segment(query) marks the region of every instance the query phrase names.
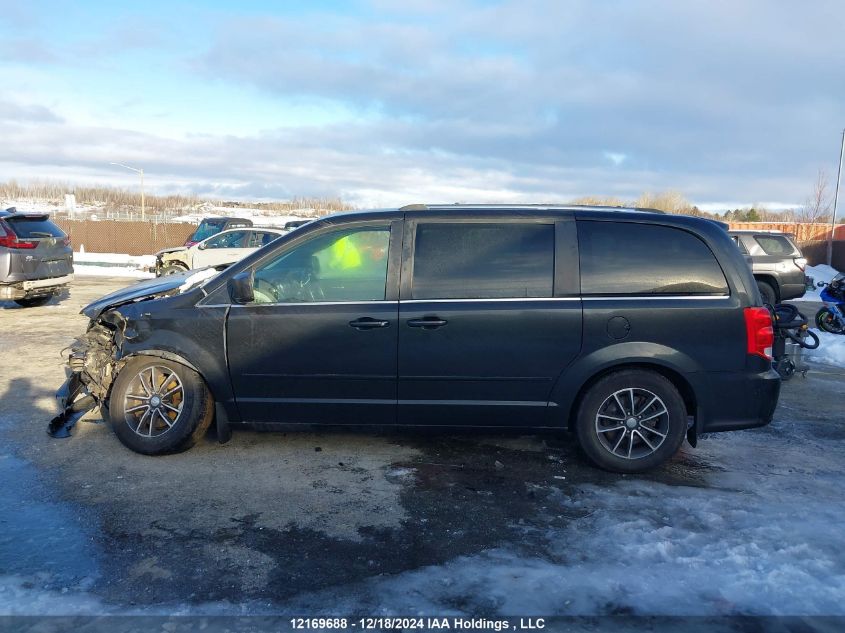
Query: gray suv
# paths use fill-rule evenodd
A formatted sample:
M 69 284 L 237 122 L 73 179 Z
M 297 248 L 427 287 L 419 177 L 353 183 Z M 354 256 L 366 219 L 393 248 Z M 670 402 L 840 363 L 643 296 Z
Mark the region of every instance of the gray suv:
M 753 276 L 756 280 L 764 302 L 773 305 L 782 301 L 798 298 L 804 295 L 806 288 L 805 269 L 807 262 L 800 250 L 789 235 L 779 232 L 771 232 L 747 230 L 735 230 L 729 232 L 743 254 L 750 258 Z
M 0 300 L 12 300 L 24 307 L 44 305 L 73 279 L 73 253 L 69 237 L 45 214 L 32 214 L 18 213 L 14 207 L 0 212 Z

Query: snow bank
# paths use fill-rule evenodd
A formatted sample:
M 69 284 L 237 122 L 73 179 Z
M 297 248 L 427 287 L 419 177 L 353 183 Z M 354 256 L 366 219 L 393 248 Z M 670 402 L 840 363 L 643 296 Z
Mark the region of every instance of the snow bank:
M 142 279 L 155 277 L 154 273 L 145 270 L 155 265 L 155 255 L 132 256 L 127 254 L 74 252 L 74 274 L 81 276 L 109 276 Z
M 815 266 L 806 266 L 805 274 L 813 279 L 814 285 L 821 281 L 828 282 L 839 272 L 830 266 L 823 264 Z M 816 287 L 814 290 L 806 292 L 803 297 L 792 300 L 795 301 L 821 301 L 819 294 L 821 289 Z
M 845 367 L 845 335 L 839 335 L 817 330 L 813 330 L 820 337 L 820 344 L 818 349 L 804 352 L 806 358 L 810 360 L 821 362 L 841 367 Z

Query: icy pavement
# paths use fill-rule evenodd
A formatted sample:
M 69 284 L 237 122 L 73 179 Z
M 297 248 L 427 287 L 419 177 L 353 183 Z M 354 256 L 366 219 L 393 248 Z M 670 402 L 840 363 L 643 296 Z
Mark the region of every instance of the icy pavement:
M 845 450 L 845 420 L 840 409 L 814 438 L 814 423 L 781 415 L 770 429 L 715 435 L 704 441 L 684 469 L 700 470 L 696 485 L 663 484 L 651 478 L 621 477 L 611 484 L 585 484 L 555 489 L 548 502 L 548 512 L 581 514 L 560 530 L 526 526 L 521 541 L 449 562 L 370 582 L 356 590 L 350 600 L 345 591 L 324 593 L 301 602 L 302 608 L 318 609 L 321 604 L 393 613 L 440 613 L 444 608 L 463 613 L 496 613 L 500 615 L 594 615 L 598 614 L 677 615 L 845 615 L 845 506 L 843 502 Z M 791 400 L 789 390 L 802 386 L 800 381 L 787 386 L 786 403 Z M 531 540 L 538 545 L 520 548 Z

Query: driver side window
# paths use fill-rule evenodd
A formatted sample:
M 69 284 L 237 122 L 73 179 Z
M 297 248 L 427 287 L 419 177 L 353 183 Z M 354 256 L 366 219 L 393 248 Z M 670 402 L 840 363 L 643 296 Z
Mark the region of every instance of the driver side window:
M 387 277 L 388 252 L 390 233 L 389 227 L 367 227 L 335 231 L 317 236 L 298 246 L 256 269 L 254 275 L 254 303 L 299 303 L 345 301 L 375 301 L 384 300 Z

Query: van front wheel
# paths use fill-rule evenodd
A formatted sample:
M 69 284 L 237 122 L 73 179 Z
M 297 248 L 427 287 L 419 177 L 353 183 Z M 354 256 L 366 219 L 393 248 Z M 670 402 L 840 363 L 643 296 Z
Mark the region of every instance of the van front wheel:
M 577 413 L 576 430 L 580 445 L 589 458 L 601 468 L 619 473 L 640 473 L 660 465 L 676 453 L 684 439 L 687 428 L 686 406 L 679 392 L 669 380 L 656 372 L 632 369 L 615 372 L 602 378 L 588 389 L 582 400 Z
M 108 417 L 114 431 L 122 443 L 136 452 L 148 455 L 155 455 L 179 452 L 186 450 L 202 437 L 210 424 L 213 416 L 213 399 L 201 376 L 188 367 L 172 361 L 156 357 L 139 356 L 132 359 L 122 368 L 116 379 L 109 398 Z

